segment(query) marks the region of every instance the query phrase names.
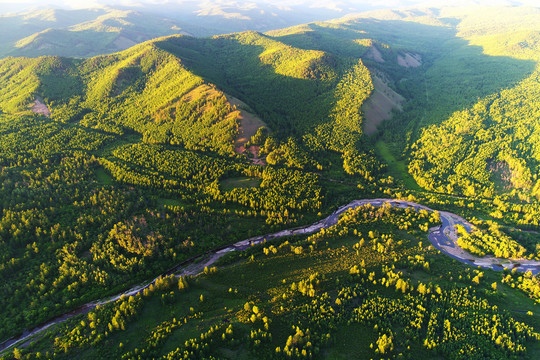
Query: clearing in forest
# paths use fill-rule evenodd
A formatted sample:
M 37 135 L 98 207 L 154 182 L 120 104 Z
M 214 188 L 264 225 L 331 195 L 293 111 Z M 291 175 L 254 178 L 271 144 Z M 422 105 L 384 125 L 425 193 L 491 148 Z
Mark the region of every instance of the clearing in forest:
M 32 106 L 31 111 L 37 114 L 41 114 L 45 116 L 50 117 L 51 115 L 51 113 L 47 106 L 42 102 L 38 99 L 35 99 L 34 101 L 34 105 Z
M 221 181 L 220 185 L 224 191 L 228 191 L 232 190 L 236 188 L 251 188 L 258 187 L 261 183 L 261 179 L 252 177 L 235 177 L 233 178 L 229 178 Z
M 258 128 L 264 127 L 268 129 L 266 125 L 259 117 L 249 110 L 250 108 L 242 101 L 234 97 L 227 95 L 227 99 L 231 105 L 233 105 L 238 113 L 239 126 L 238 133 L 235 143 L 235 151 L 240 154 L 245 152 L 246 150 L 251 153 L 253 157 L 252 160 L 255 165 L 266 165 L 265 160 L 259 157 L 259 146 L 251 146 L 246 149 L 245 145 L 257 132 Z

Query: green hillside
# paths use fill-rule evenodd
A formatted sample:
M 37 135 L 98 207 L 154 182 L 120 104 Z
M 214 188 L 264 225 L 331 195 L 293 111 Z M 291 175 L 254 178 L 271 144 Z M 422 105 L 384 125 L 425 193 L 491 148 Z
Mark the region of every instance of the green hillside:
M 325 146 L 315 152 L 305 143 L 302 135 L 311 136 L 323 126 L 352 129 L 357 137 L 350 140 L 345 130 L 335 139 L 350 151 L 362 151 L 357 142 L 362 132 L 360 106 L 372 90 L 369 73 L 360 60 L 343 59 L 320 51 L 307 51 L 276 42 L 256 32 L 203 40 L 181 37 L 165 38 L 141 44 L 122 52 L 83 60 L 58 57 L 8 58 L 0 61 L 1 161 L 3 181 L 2 196 L 2 292 L 9 294 L 0 313 L 3 339 L 55 315 L 159 272 L 184 259 L 247 234 L 255 234 L 314 220 L 320 212 L 327 213 L 347 193 L 362 193 L 353 185 L 334 190 L 324 187 L 316 170 L 325 168 L 343 174 L 342 160 Z M 163 49 L 172 48 L 183 41 L 203 44 L 184 49 L 193 53 L 206 48 L 224 59 L 233 51 L 247 54 L 246 61 L 231 68 L 232 74 L 240 74 L 244 66 L 258 76 L 254 81 L 244 75 L 228 86 L 219 87 L 213 83 L 213 73 L 204 78 L 191 66 L 193 59 Z M 246 109 L 259 115 L 273 133 L 261 131 L 248 142 L 261 145 L 260 155 L 276 167 L 254 165 L 248 156 L 240 153 L 238 139 Z M 288 92 L 290 108 L 273 97 L 252 108 L 238 108 L 231 93 L 252 105 L 255 100 L 243 95 L 273 83 L 273 91 L 286 84 L 296 87 Z M 320 99 L 319 114 L 309 122 L 292 119 Z M 372 167 L 362 164 L 365 192 L 378 191 L 377 182 L 368 181 Z M 360 101 L 356 108 L 349 109 L 343 101 Z M 356 114 L 354 122 L 348 123 L 344 111 Z M 239 179 L 246 179 L 251 186 L 235 186 Z M 302 103 L 318 92 L 318 98 Z M 358 164 L 348 166 L 354 172 Z M 29 311 L 19 312 L 21 305 Z
M 473 104 L 456 109 L 440 124 L 429 126 L 421 133 L 417 142 L 412 145 L 409 169 L 420 185 L 431 190 L 477 196 L 491 197 L 495 195 L 507 195 L 529 200 L 537 196 L 538 152 L 536 129 L 540 120 L 538 64 L 540 54 L 538 45 L 540 11 L 533 9 L 522 10 L 518 9 L 508 13 L 504 19 L 490 11 L 485 11 L 484 18 L 472 20 L 473 14 L 467 14 L 457 28 L 460 36 L 464 38 L 473 46 L 479 47 L 496 62 L 506 61 L 510 64 L 505 71 L 513 77 L 528 67 L 529 71 L 514 81 L 498 73 L 496 86 L 501 90 L 492 89 L 478 80 L 482 90 L 488 89 L 490 93 L 479 96 Z M 520 65 L 510 58 L 520 60 Z M 478 27 L 478 21 L 484 25 Z M 479 69 L 474 65 L 473 70 Z
M 258 33 L 248 32 L 239 34 L 221 36 L 208 39 L 198 39 L 183 37 L 170 38 L 155 45 L 180 57 L 189 69 L 211 81 L 245 102 L 273 129 L 279 129 L 284 136 L 292 134 L 305 137 L 312 149 L 328 148 L 338 151 L 344 151 L 358 142 L 362 133 L 362 123 L 360 105 L 365 101 L 372 91 L 371 79 L 368 71 L 361 60 L 341 57 L 331 53 L 315 50 L 305 50 L 288 45 Z M 351 116 L 343 116 L 348 110 Z M 328 122 L 329 116 L 334 121 Z
M 161 359 L 421 358 L 476 359 L 533 359 L 539 357 L 539 277 L 518 272 L 520 263 L 534 267 L 540 259 L 538 234 L 540 223 L 540 143 L 536 131 L 539 115 L 540 9 L 506 8 L 453 8 L 370 12 L 263 33 L 252 31 L 201 38 L 171 33 L 171 24 L 132 11 L 98 10 L 94 13 L 46 11 L 26 15 L 36 24 L 21 26 L 21 38 L 4 40 L 18 44 L 20 53 L 33 56 L 48 48 L 53 56 L 0 58 L 0 325 L 0 342 L 89 303 L 106 298 L 153 279 L 182 263 L 143 291 L 84 311 L 2 352 L 1 359 Z M 319 221 L 354 199 L 408 199 L 437 211 L 367 205 L 333 217 L 338 223 L 326 229 Z M 496 264 L 485 254 L 497 256 L 501 272 L 478 268 L 471 258 L 480 257 L 480 264 Z M 429 242 L 442 223 L 449 244 Z M 244 239 L 239 251 L 223 254 L 221 248 Z M 280 237 L 267 236 L 289 228 L 301 235 Z M 298 227 L 312 225 L 323 229 L 306 236 Z M 50 22 L 65 24 L 63 29 L 37 29 Z M 266 236 L 261 245 L 253 245 L 254 236 Z M 149 36 L 170 35 L 143 42 Z
M 165 35 L 178 34 L 192 34 L 200 31 L 199 27 L 192 25 L 184 25 L 183 23 L 156 15 L 132 10 L 124 10 L 109 8 L 74 10 L 50 9 L 13 14 L 7 14 L 0 16 L 0 30 L 3 35 L 0 41 L 0 58 L 8 56 L 23 56 L 34 57 L 46 55 L 77 57 L 89 57 L 123 50 L 147 40 Z

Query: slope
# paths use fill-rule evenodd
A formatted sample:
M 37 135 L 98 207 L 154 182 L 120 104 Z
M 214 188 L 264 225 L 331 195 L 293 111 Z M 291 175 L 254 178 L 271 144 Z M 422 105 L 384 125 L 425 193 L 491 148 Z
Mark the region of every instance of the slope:
M 0 64 L 3 75 L 2 80 L 5 84 L 0 108 L 7 113 L 29 114 L 29 105 L 38 96 L 51 108 L 53 120 L 66 123 L 77 122 L 84 126 L 122 135 L 127 130 L 136 131 L 151 143 L 183 144 L 186 148 L 201 148 L 230 153 L 237 129 L 236 113 L 222 92 L 186 70 L 178 59 L 159 51 L 150 42 L 135 47 L 125 52 L 83 61 L 56 57 L 20 60 L 16 58 L 3 59 Z
M 1 324 L 0 337 L 4 339 L 88 301 L 109 294 L 213 247 L 229 243 L 242 234 L 256 234 L 312 220 L 322 209 L 323 192 L 319 177 L 310 170 L 300 171 L 295 163 L 285 167 L 259 167 L 234 152 L 240 113 L 219 87 L 190 71 L 189 61 L 161 49 L 161 44 L 176 40 L 166 38 L 140 44 L 122 52 L 86 59 L 74 59 L 58 57 L 0 59 L 0 162 L 2 169 L 0 236 L 2 292 Z M 261 58 L 268 73 L 294 81 L 339 83 L 336 79 L 326 80 L 325 74 L 333 74 L 331 66 L 323 70 L 326 54 L 319 52 L 303 52 L 283 45 L 276 50 L 269 47 Z M 41 102 L 51 113 L 50 118 L 35 113 L 35 101 Z M 293 140 L 284 144 L 296 151 L 288 154 L 288 159 L 303 153 Z M 251 186 L 229 186 L 239 177 L 249 177 Z M 332 206 L 337 200 L 331 192 L 325 201 Z
M 198 27 L 189 25 L 157 15 L 130 10 L 123 10 L 105 7 L 98 9 L 74 10 L 48 9 L 19 14 L 8 14 L 0 17 L 0 29 L 4 35 L 0 41 L 0 57 L 13 56 L 28 56 L 33 57 L 45 55 L 77 57 L 88 57 L 120 51 L 150 39 L 166 35 L 198 32 Z
M 530 201 L 532 196 L 538 196 L 538 140 L 536 134 L 540 119 L 539 98 L 538 62 L 540 58 L 540 50 L 538 46 L 540 10 L 534 9 L 508 9 L 503 19 L 491 9 L 485 9 L 481 16 L 475 15 L 476 22 L 472 21 L 472 13 L 449 11 L 462 21 L 457 25 L 458 35 L 468 40 L 472 45 L 481 47 L 486 55 L 493 59 L 514 58 L 529 66 L 529 70 L 518 83 L 506 80 L 503 89 L 492 89 L 481 82 L 482 87 L 491 90 L 473 104 L 453 113 L 441 124 L 427 127 L 413 146 L 409 169 L 420 185 L 431 190 L 489 197 L 505 195 Z M 519 69 L 509 67 L 506 71 L 510 74 Z M 503 74 L 498 79 L 505 79 Z
M 9 58 L 0 61 L 0 272 L 2 297 L 0 338 L 5 339 L 50 318 L 154 276 L 191 257 L 238 240 L 312 222 L 354 197 L 413 196 L 386 174 L 372 151 L 373 142 L 386 140 L 398 155 L 420 136 L 421 128 L 433 126 L 423 134 L 440 133 L 459 145 L 477 139 L 501 140 L 501 157 L 521 172 L 524 149 L 531 152 L 525 112 L 517 115 L 495 117 L 497 108 L 509 115 L 513 105 L 506 106 L 497 93 L 516 102 L 522 97 L 530 103 L 521 108 L 533 110 L 537 103 L 526 90 L 536 79 L 527 79 L 536 61 L 523 60 L 534 43 L 532 33 L 512 33 L 481 39 L 501 56 L 493 57 L 455 35 L 454 22 L 422 11 L 413 13 L 392 13 L 389 20 L 360 17 L 301 26 L 265 34 L 250 32 L 200 39 L 187 36 L 166 37 L 143 43 L 121 52 L 87 59 L 71 59 L 59 57 Z M 447 274 L 446 263 L 433 276 L 413 271 L 422 255 L 438 257 L 428 249 L 416 250 L 415 230 L 429 227 L 429 219 L 417 222 L 411 211 L 399 213 L 391 223 L 374 224 L 388 214 L 368 211 L 338 230 L 338 242 L 352 228 L 365 233 L 375 229 L 392 238 L 374 235 L 362 251 L 349 243 L 347 268 L 329 259 L 340 252 L 327 251 L 328 243 L 282 246 L 289 256 L 305 256 L 306 264 L 323 269 L 331 279 L 324 287 L 333 301 L 324 303 L 325 315 L 338 307 L 335 283 L 352 281 L 355 256 L 375 262 L 359 283 L 380 284 L 391 266 L 412 266 L 401 276 L 399 302 L 405 308 L 427 307 L 431 300 L 412 302 L 406 283 L 425 290 Z M 167 306 L 158 325 L 149 314 L 130 331 L 129 342 L 120 347 L 117 341 L 145 299 L 124 300 L 100 313 L 101 324 L 85 318 L 63 331 L 56 345 L 45 345 L 60 357 L 104 357 L 100 351 L 136 357 L 134 347 L 151 351 L 153 342 L 136 335 L 149 321 L 156 333 L 167 332 Z M 415 192 L 415 196 L 472 218 L 504 214 L 501 224 L 539 226 L 539 203 L 515 203 Z M 387 87 L 405 98 L 402 112 L 381 123 L 373 137 L 364 137 L 365 121 L 362 107 L 377 90 L 377 77 L 385 77 Z M 418 336 L 403 344 L 389 332 L 401 333 L 403 327 L 387 324 L 381 333 L 358 333 L 372 337 L 373 347 L 390 351 L 389 336 L 400 351 L 426 351 L 430 346 L 451 357 L 463 342 L 439 342 L 424 334 L 445 332 L 426 323 Z M 260 149 L 269 166 L 257 166 L 233 150 L 239 134 L 240 101 L 261 118 L 273 132 L 257 131 L 249 142 Z M 312 298 L 303 293 L 270 331 L 277 338 L 262 346 L 269 357 L 286 348 L 288 335 L 277 330 L 291 325 Z M 522 336 L 494 338 L 467 332 L 482 344 L 483 355 L 508 355 L 512 346 L 528 346 Z M 218 281 L 218 289 L 237 284 L 248 289 L 233 304 L 239 308 L 255 294 L 260 302 L 277 290 L 264 284 L 244 284 L 235 276 Z M 481 283 L 480 274 L 458 267 L 439 294 L 435 285 L 429 291 L 441 301 L 457 295 L 451 287 L 457 277 Z M 192 283 L 189 301 L 178 301 L 183 312 L 219 293 L 204 288 Z M 174 336 L 172 343 L 155 351 L 173 356 L 178 343 L 201 348 L 199 332 Z M 371 286 L 333 319 L 345 327 L 355 322 L 349 310 L 370 296 Z M 246 355 L 246 346 L 220 343 L 205 356 L 229 356 L 230 351 Z M 210 319 L 227 305 L 202 309 L 200 328 L 210 340 Z M 150 309 L 180 299 L 169 289 L 150 298 Z M 379 301 L 395 301 L 384 284 L 365 305 L 369 311 Z M 238 323 L 242 339 L 252 338 L 248 327 L 261 319 L 242 321 L 249 314 L 243 312 Z M 514 229 L 532 257 L 537 257 L 537 241 Z M 489 283 L 480 285 L 479 295 L 504 306 Z M 331 352 L 347 353 L 346 345 L 332 349 L 324 339 L 314 337 L 308 341 Z M 535 279 L 504 277 L 534 294 Z M 452 113 L 478 102 L 478 108 L 459 113 L 469 120 L 444 123 Z M 237 274 L 257 274 L 258 260 L 239 265 Z M 450 159 L 449 176 L 436 179 L 442 184 L 453 179 L 451 172 L 460 170 L 458 157 Z M 434 135 L 416 146 L 444 151 Z M 51 111 L 51 118 L 32 112 L 36 99 Z M 511 324 L 511 316 L 490 307 L 485 314 L 504 318 L 504 324 Z M 503 57 L 507 40 L 509 49 L 522 48 L 525 55 Z M 295 278 L 296 296 L 299 281 L 309 285 L 309 278 L 295 277 L 295 271 L 278 276 Z M 524 169 L 515 183 L 532 186 Z M 86 341 L 103 341 L 103 350 L 88 348 Z M 435 306 L 421 316 L 439 316 L 441 309 Z M 370 329 L 381 323 L 361 320 L 362 327 Z M 270 262 L 267 270 L 275 275 L 280 263 Z M 294 325 L 316 329 L 317 320 Z M 342 338 L 347 330 L 323 329 Z M 504 85 L 517 89 L 511 96 L 499 88 Z M 310 245 L 321 252 L 322 265 L 314 256 Z M 403 67 L 400 58 L 421 66 Z M 366 342 L 361 351 L 374 357 Z M 505 289 L 513 297 L 522 296 L 515 290 Z M 437 165 L 426 163 L 425 174 Z M 254 249 L 254 260 L 264 257 Z M 516 315 L 522 323 L 532 318 Z M 470 128 L 453 131 L 463 123 Z M 466 60 L 468 65 L 448 66 Z M 468 303 L 476 296 L 464 295 Z M 376 314 L 386 316 L 386 307 Z M 288 265 L 298 259 L 285 258 Z

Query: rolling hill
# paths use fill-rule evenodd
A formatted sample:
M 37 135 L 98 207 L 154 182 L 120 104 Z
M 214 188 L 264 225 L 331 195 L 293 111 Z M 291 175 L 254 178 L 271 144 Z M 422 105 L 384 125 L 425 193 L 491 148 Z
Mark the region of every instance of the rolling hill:
M 77 57 L 88 57 L 120 51 L 147 40 L 165 35 L 178 34 L 196 34 L 200 27 L 193 25 L 189 25 L 157 15 L 133 10 L 123 10 L 104 7 L 100 8 L 83 10 L 72 10 L 52 9 L 38 10 L 24 13 L 6 14 L 0 16 L 0 30 L 3 34 L 0 44 L 0 57 L 13 56 L 21 56 L 34 57 L 46 55 Z
M 258 232 L 306 221 L 320 211 L 324 196 L 318 176 L 311 172 L 335 157 L 316 159 L 294 133 L 311 134 L 324 124 L 324 116 L 332 116 L 331 126 L 352 126 L 358 137 L 362 133 L 360 109 L 356 108 L 357 123 L 345 124 L 339 111 L 345 111 L 335 97 L 353 96 L 363 102 L 371 90 L 369 73 L 359 60 L 353 61 L 322 52 L 298 49 L 253 32 L 202 40 L 180 36 L 162 38 L 140 44 L 122 52 L 85 59 L 54 57 L 1 59 L 2 163 L 7 178 L 23 176 L 14 186 L 23 186 L 25 176 L 37 180 L 35 171 L 43 172 L 44 179 L 33 184 L 25 209 L 17 208 L 17 192 L 4 187 L 3 207 L 8 217 L 3 224 L 3 261 L 13 263 L 3 268 L 4 276 L 18 272 L 4 283 L 4 290 L 11 293 L 23 279 L 35 278 L 40 269 L 50 268 L 44 276 L 43 288 L 53 288 L 45 293 L 29 290 L 12 298 L 1 317 L 12 319 L 11 326 L 2 328 L 3 336 L 26 324 L 36 323 L 63 310 L 59 304 L 67 301 L 70 308 L 128 282 L 137 281 L 129 274 L 144 268 L 139 278 L 197 252 L 224 243 L 254 226 Z M 202 51 L 224 59 L 237 51 L 247 62 L 230 64 L 230 71 L 217 78 L 211 64 L 205 61 L 195 68 L 189 54 L 202 57 Z M 271 91 L 290 83 L 288 106 L 271 97 L 259 106 L 245 94 L 272 84 Z M 302 103 L 310 96 L 319 96 L 321 113 L 308 123 L 286 121 L 318 102 Z M 286 165 L 260 168 L 238 150 L 242 146 L 259 148 L 268 163 Z M 42 229 L 38 236 L 28 228 L 15 234 L 8 230 L 11 226 L 20 227 L 29 210 Z M 251 136 L 238 143 L 246 113 L 261 116 Z M 226 230 L 227 236 L 206 234 L 207 228 L 194 226 L 199 221 Z M 17 316 L 17 302 L 33 303 L 31 312 Z M 80 212 L 74 208 L 103 206 L 99 220 L 85 209 Z M 168 219 L 172 213 L 192 219 L 186 223 L 182 220 L 172 227 Z M 31 254 L 24 250 L 29 240 L 43 250 Z M 246 66 L 257 76 L 256 80 L 240 75 Z M 81 273 L 63 273 L 76 262 Z M 349 81 L 362 92 L 349 95 Z M 178 55 L 177 48 L 186 41 L 189 45 L 182 48 L 188 55 Z M 49 236 L 55 237 L 58 230 L 62 240 L 47 242 Z M 56 196 L 47 198 L 45 194 L 58 186 Z M 115 231 L 131 233 L 127 242 Z M 163 221 L 163 206 L 172 212 Z M 160 223 L 163 229 L 159 231 L 148 221 Z M 145 203 L 157 210 L 146 214 Z M 272 135 L 265 134 L 260 128 L 271 128 Z M 351 80 L 351 71 L 363 75 Z M 346 146 L 355 150 L 356 143 L 348 142 Z M 251 186 L 239 186 L 245 178 Z M 25 265 L 20 268 L 17 259 L 24 259 Z M 115 208 L 123 204 L 127 206 L 122 212 Z M 20 165 L 31 173 L 17 171 Z M 224 80 L 232 85 L 220 87 Z M 78 255 L 69 250 L 74 245 Z M 207 76 L 199 75 L 209 68 Z M 85 278 L 93 270 L 92 278 Z
M 538 112 L 539 10 L 533 7 L 474 7 L 371 12 L 265 32 L 248 31 L 201 38 L 168 32 L 175 22 L 159 23 L 141 13 L 113 10 L 68 13 L 57 11 L 28 15 L 38 25 L 49 21 L 65 23 L 63 30 L 40 30 L 27 28 L 18 51 L 51 50 L 51 56 L 0 58 L 0 294 L 0 340 L 6 340 L 68 312 L 67 319 L 9 348 L 10 342 L 0 344 L 2 358 L 116 358 L 120 359 L 293 358 L 534 358 L 538 356 L 540 280 L 533 273 L 521 274 L 512 266 L 540 260 L 538 234 L 540 223 L 537 132 Z M 452 254 L 457 246 L 489 262 L 493 254 L 506 269 L 499 272 L 472 267 Z M 354 199 L 404 198 L 430 208 L 381 203 L 333 213 Z M 111 302 L 106 298 L 142 284 L 151 284 Z M 62 57 L 79 40 L 85 55 Z M 433 239 L 434 233 L 449 239 L 441 253 Z M 167 35 L 144 41 L 149 34 Z M 83 41 L 86 35 L 102 45 Z M 460 226 L 458 215 L 470 221 Z

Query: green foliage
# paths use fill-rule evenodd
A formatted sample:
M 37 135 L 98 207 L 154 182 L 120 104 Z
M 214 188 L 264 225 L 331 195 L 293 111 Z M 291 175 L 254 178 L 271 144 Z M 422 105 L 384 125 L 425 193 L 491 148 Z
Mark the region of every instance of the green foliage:
M 330 149 L 340 151 L 356 148 L 359 136 L 362 132 L 362 122 L 360 108 L 372 90 L 371 78 L 369 72 L 362 62 L 338 57 L 325 52 L 308 50 L 293 47 L 254 31 L 237 34 L 220 36 L 209 39 L 196 39 L 184 37 L 172 37 L 156 43 L 157 46 L 186 60 L 187 66 L 196 73 L 203 74 L 214 83 L 245 102 L 273 129 L 277 130 L 278 135 L 288 135 L 292 132 L 301 135 L 306 134 L 306 141 L 311 149 Z M 220 71 L 216 71 L 214 60 L 221 64 Z M 334 121 L 328 122 L 329 117 Z
M 431 126 L 423 132 L 421 138 L 413 146 L 409 170 L 420 185 L 428 189 L 442 192 L 463 193 L 471 196 L 475 195 L 492 196 L 495 192 L 516 193 L 536 196 L 535 178 L 532 174 L 536 172 L 540 155 L 536 153 L 538 146 L 538 140 L 535 135 L 540 115 L 533 99 L 539 97 L 538 72 L 512 89 L 505 90 L 498 94 L 479 101 L 473 108 L 456 113 L 440 126 Z
M 470 277 L 479 278 L 483 273 L 462 268 L 418 242 L 425 239 L 424 223 L 437 224 L 437 215 L 410 209 L 364 206 L 344 213 L 337 225 L 309 236 L 272 242 L 271 247 L 279 250 L 266 254 L 263 246 L 250 248 L 251 257 L 258 261 L 239 261 L 228 266 L 225 271 L 209 271 L 189 280 L 189 287 L 174 290 L 185 278 L 177 280 L 172 276 L 160 279 L 140 296 L 122 299 L 68 322 L 53 334 L 24 352 L 30 357 L 54 342 L 54 350 L 49 353 L 51 358 L 90 358 L 106 354 L 123 359 L 153 358 L 176 359 L 222 358 L 241 355 L 247 358 L 293 359 L 304 358 L 322 358 L 335 349 L 344 354 L 351 345 L 337 335 L 348 331 L 351 339 L 365 339 L 357 350 L 368 357 L 385 358 L 400 354 L 406 358 L 437 356 L 452 358 L 518 358 L 527 355 L 528 350 L 540 337 L 531 324 L 531 317 L 518 319 L 511 311 L 512 306 L 493 295 L 492 287 L 483 280 L 473 286 Z M 94 339 L 101 339 L 98 347 L 79 341 L 87 337 L 90 320 L 96 323 Z M 428 271 L 417 265 L 418 261 L 441 264 Z M 503 283 L 517 282 L 530 276 L 509 275 Z M 132 301 L 137 306 L 133 315 L 122 315 L 124 311 Z M 306 249 L 303 253 L 291 252 L 291 241 L 295 241 L 293 246 Z M 376 246 L 384 242 L 386 251 L 380 253 Z M 113 321 L 124 317 L 116 329 Z M 139 332 L 144 326 L 146 335 L 141 337 Z M 128 346 L 117 347 L 120 341 Z
M 503 228 L 501 224 L 537 227 L 540 222 L 537 125 L 538 71 L 532 71 L 537 58 L 536 33 L 528 31 L 506 31 L 471 22 L 471 14 L 458 12 L 445 19 L 434 13 L 392 12 L 373 15 L 408 21 L 358 18 L 306 25 L 267 34 L 248 32 L 205 38 L 177 36 L 150 41 L 121 52 L 88 59 L 43 58 L 7 58 L 0 62 L 0 292 L 4 295 L 0 310 L 1 340 L 79 306 L 158 275 L 185 260 L 233 242 L 313 221 L 353 198 L 386 195 L 413 200 L 417 197 L 434 208 L 490 217 L 499 222 L 475 221 L 478 230 L 460 237 L 459 245 L 475 254 L 509 257 L 539 256 L 535 234 Z M 332 353 L 349 354 L 335 334 L 352 332 L 363 357 L 515 358 L 528 355 L 527 350 L 538 337 L 535 316 L 515 314 L 504 296 L 523 297 L 519 308 L 533 309 L 518 290 L 538 300 L 538 277 L 505 273 L 499 286 L 492 272 L 469 271 L 425 244 L 427 229 L 441 223 L 437 212 L 367 206 L 346 212 L 337 225 L 306 237 L 278 239 L 225 257 L 226 270 L 208 266 L 197 278 L 159 277 L 139 294 L 93 309 L 55 328 L 38 343 L 13 351 L 15 357 L 140 359 L 145 358 L 321 358 Z M 379 135 L 364 137 L 362 106 L 374 90 L 373 72 L 407 98 L 402 112 L 382 125 Z M 245 102 L 273 131 L 259 130 L 249 141 L 258 148 L 262 167 L 241 154 L 238 134 L 242 119 L 229 94 Z M 421 66 L 405 68 L 397 58 L 415 55 Z M 52 116 L 33 114 L 36 99 L 50 110 Z M 474 46 L 455 36 L 452 19 L 462 21 L 459 30 Z M 407 192 L 418 189 L 400 156 L 408 157 L 408 170 L 425 192 Z M 110 29 L 110 23 L 87 24 L 88 28 Z M 390 163 L 389 177 L 377 156 Z
M 500 230 L 502 228 L 495 223 L 491 223 L 485 231 L 479 230 L 468 233 L 462 229 L 458 229 L 458 234 L 463 235 L 458 238 L 457 242 L 460 247 L 472 253 L 480 256 L 484 256 L 487 254 L 491 254 L 501 258 L 523 258 L 526 254 L 526 249 L 510 237 Z
M 529 272 L 522 274 L 517 275 L 515 271 L 513 271 L 509 274 L 505 271 L 502 276 L 502 280 L 500 281 L 504 284 L 507 284 L 513 288 L 517 288 L 525 293 L 532 299 L 536 302 L 540 302 L 540 279 L 537 275 L 533 275 Z

